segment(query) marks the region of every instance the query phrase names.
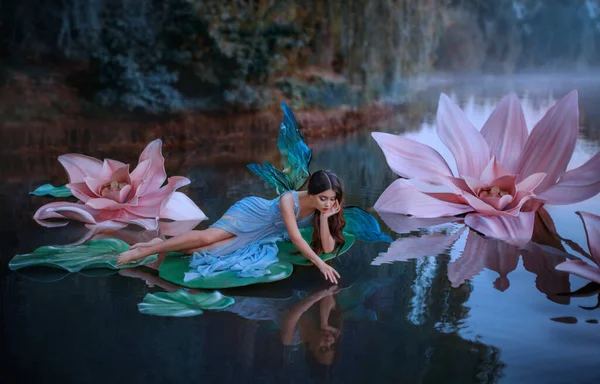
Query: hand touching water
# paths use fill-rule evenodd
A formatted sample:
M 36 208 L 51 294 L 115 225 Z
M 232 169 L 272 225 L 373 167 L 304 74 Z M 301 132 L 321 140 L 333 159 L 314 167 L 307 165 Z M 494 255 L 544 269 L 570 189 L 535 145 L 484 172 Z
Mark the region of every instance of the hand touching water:
M 325 279 L 337 285 L 338 281 L 337 279 L 341 277 L 340 276 L 338 272 L 332 267 L 325 263 L 325 262 L 321 261 L 318 266 L 317 266 L 323 275 L 324 275 Z

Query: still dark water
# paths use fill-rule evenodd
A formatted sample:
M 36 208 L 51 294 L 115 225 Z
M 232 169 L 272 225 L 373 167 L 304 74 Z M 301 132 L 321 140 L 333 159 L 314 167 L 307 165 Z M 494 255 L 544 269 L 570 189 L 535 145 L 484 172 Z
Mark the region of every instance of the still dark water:
M 22 155 L 3 165 L 2 202 L 3 215 L 0 265 L 0 379 L 7 383 L 63 383 L 284 382 L 505 383 L 592 383 L 600 381 L 600 309 L 584 309 L 598 305 L 598 292 L 578 297 L 560 295 L 586 286 L 586 281 L 554 270 L 562 258 L 535 252 L 525 252 L 471 235 L 460 223 L 443 224 L 399 235 L 381 223 L 396 243 L 358 243 L 332 265 L 342 274 L 339 293 L 327 297 L 325 284 L 316 270 L 297 268 L 291 278 L 271 284 L 221 291 L 237 300 L 235 305 L 221 312 L 208 312 L 192 318 L 169 318 L 141 315 L 136 308 L 146 293 L 179 288 L 160 280 L 153 269 L 141 268 L 129 273 L 64 273 L 48 269 L 11 272 L 6 266 L 15 253 L 29 253 L 41 245 L 68 244 L 86 234 L 82 227 L 43 229 L 30 219 L 37 208 L 50 200 L 27 196 L 27 192 L 46 182 L 64 183 L 58 162 L 52 157 Z M 569 90 L 578 88 L 582 121 L 580 138 L 569 169 L 583 163 L 600 149 L 600 78 L 543 77 L 506 79 L 478 78 L 443 84 L 415 93 L 406 113 L 380 127 L 365 127 L 364 131 L 345 138 L 314 140 L 309 143 L 314 150 L 312 169 L 332 168 L 344 182 L 347 203 L 370 209 L 382 191 L 395 179 L 369 132 L 377 129 L 398 133 L 435 147 L 453 164 L 450 156 L 437 137 L 433 124 L 439 92 L 447 93 L 462 106 L 479 128 L 502 95 L 513 89 L 521 97 L 530 129 L 552 104 Z M 273 198 L 275 193 L 241 164 L 206 164 L 182 167 L 168 163 L 170 151 L 165 149 L 169 175 L 185 175 L 193 181 L 185 191 L 210 217 L 201 228 L 216 220 L 232 203 L 250 194 Z M 561 236 L 587 249 L 583 227 L 574 211 L 600 212 L 600 195 L 580 204 L 547 208 Z M 333 353 L 318 350 L 319 310 L 333 300 L 337 307 L 335 326 L 341 331 Z M 294 347 L 282 345 L 281 330 L 285 316 L 302 307 L 305 311 L 294 334 Z M 112 156 L 91 145 L 88 154 L 97 157 Z M 578 255 L 566 242 L 552 245 Z M 271 159 L 257 149 L 255 162 Z M 136 164 L 136 153 L 123 160 Z

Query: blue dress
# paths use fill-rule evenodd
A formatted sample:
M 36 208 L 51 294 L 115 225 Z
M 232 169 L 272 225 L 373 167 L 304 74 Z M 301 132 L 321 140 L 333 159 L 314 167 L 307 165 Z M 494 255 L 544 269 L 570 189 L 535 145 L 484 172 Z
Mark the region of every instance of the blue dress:
M 289 193 L 294 197 L 294 210 L 299 228 L 311 226 L 312 214 L 299 219 L 299 198 L 296 191 L 287 191 L 273 200 L 269 200 L 254 196 L 245 198 L 237 202 L 227 210 L 223 216 L 209 227 L 220 228 L 237 236 L 234 239 L 200 252 L 195 252 L 190 263 L 191 271 L 185 274 L 184 281 L 189 281 L 199 277 L 212 276 L 220 272 L 233 270 L 238 272 L 238 277 L 259 277 L 268 273 L 267 267 L 278 261 L 276 242 L 289 238 L 283 219 L 279 203 L 282 196 Z

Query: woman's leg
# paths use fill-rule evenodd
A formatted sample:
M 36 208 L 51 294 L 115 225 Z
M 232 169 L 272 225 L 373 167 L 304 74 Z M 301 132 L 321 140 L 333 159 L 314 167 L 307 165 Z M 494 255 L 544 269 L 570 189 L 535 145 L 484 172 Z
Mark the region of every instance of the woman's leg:
M 195 248 L 206 247 L 218 242 L 229 239 L 236 235 L 219 228 L 209 228 L 205 230 L 197 230 L 176 236 L 164 241 L 156 243 L 152 245 L 136 248 L 122 253 L 117 260 L 117 265 L 121 265 L 130 262 L 141 259 L 150 255 L 166 252 L 173 252 L 193 249 Z

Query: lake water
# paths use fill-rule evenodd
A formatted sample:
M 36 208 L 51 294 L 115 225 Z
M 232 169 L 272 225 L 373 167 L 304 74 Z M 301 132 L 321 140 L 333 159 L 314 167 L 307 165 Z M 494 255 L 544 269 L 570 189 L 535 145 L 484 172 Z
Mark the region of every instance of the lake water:
M 564 258 L 537 246 L 524 251 L 471 233 L 459 222 L 445 223 L 405 232 L 393 218 L 383 217 L 382 227 L 395 240 L 394 244 L 357 242 L 349 252 L 332 263 L 342 276 L 338 293 L 332 293 L 315 269 L 297 268 L 290 278 L 276 283 L 221 291 L 237 300 L 234 307 L 189 318 L 170 318 L 141 315 L 136 308 L 146 293 L 177 289 L 146 267 L 123 273 L 64 273 L 46 268 L 11 272 L 6 265 L 15 254 L 27 253 L 42 245 L 73 243 L 87 234 L 81 226 L 44 229 L 30 219 L 37 208 L 51 199 L 27 196 L 27 192 L 48 181 L 67 182 L 55 157 L 38 155 L 16 157 L 3 165 L 2 198 L 3 217 L 0 265 L 0 378 L 17 383 L 106 383 L 237 382 L 294 383 L 317 382 L 494 383 L 596 383 L 600 378 L 600 309 L 585 309 L 598 305 L 600 286 L 587 286 L 591 293 L 574 297 L 564 294 L 586 286 L 586 281 L 553 269 Z M 600 77 L 540 76 L 532 77 L 462 79 L 424 88 L 411 97 L 405 111 L 389 122 L 343 138 L 310 140 L 309 144 L 314 150 L 311 170 L 326 168 L 336 171 L 345 185 L 346 203 L 370 209 L 384 189 L 395 179 L 369 132 L 376 130 L 393 132 L 433 146 L 453 165 L 453 160 L 436 135 L 433 123 L 440 91 L 455 99 L 479 129 L 501 96 L 514 89 L 521 98 L 529 129 L 555 101 L 572 89 L 578 89 L 581 119 L 580 136 L 569 169 L 582 164 L 600 149 Z M 275 197 L 274 192 L 246 169 L 245 163 L 213 164 L 169 163 L 169 156 L 185 157 L 164 149 L 169 175 L 184 175 L 193 181 L 185 191 L 211 219 L 201 224 L 202 228 L 218 218 L 232 203 L 248 195 Z M 588 252 L 584 230 L 576 210 L 600 214 L 600 195 L 582 203 L 547 208 L 560 236 L 568 241 L 551 243 L 577 256 L 572 241 Z M 323 306 L 335 304 L 335 326 L 340 334 L 332 348 L 324 348 L 317 328 Z M 282 343 L 282 329 L 290 330 L 287 320 L 295 313 L 303 313 L 297 327 L 291 329 L 293 342 Z M 112 155 L 101 151 L 102 143 L 93 144 L 88 154 L 99 157 Z M 257 149 L 255 161 L 271 160 L 272 154 Z M 122 160 L 136 164 L 136 153 Z

